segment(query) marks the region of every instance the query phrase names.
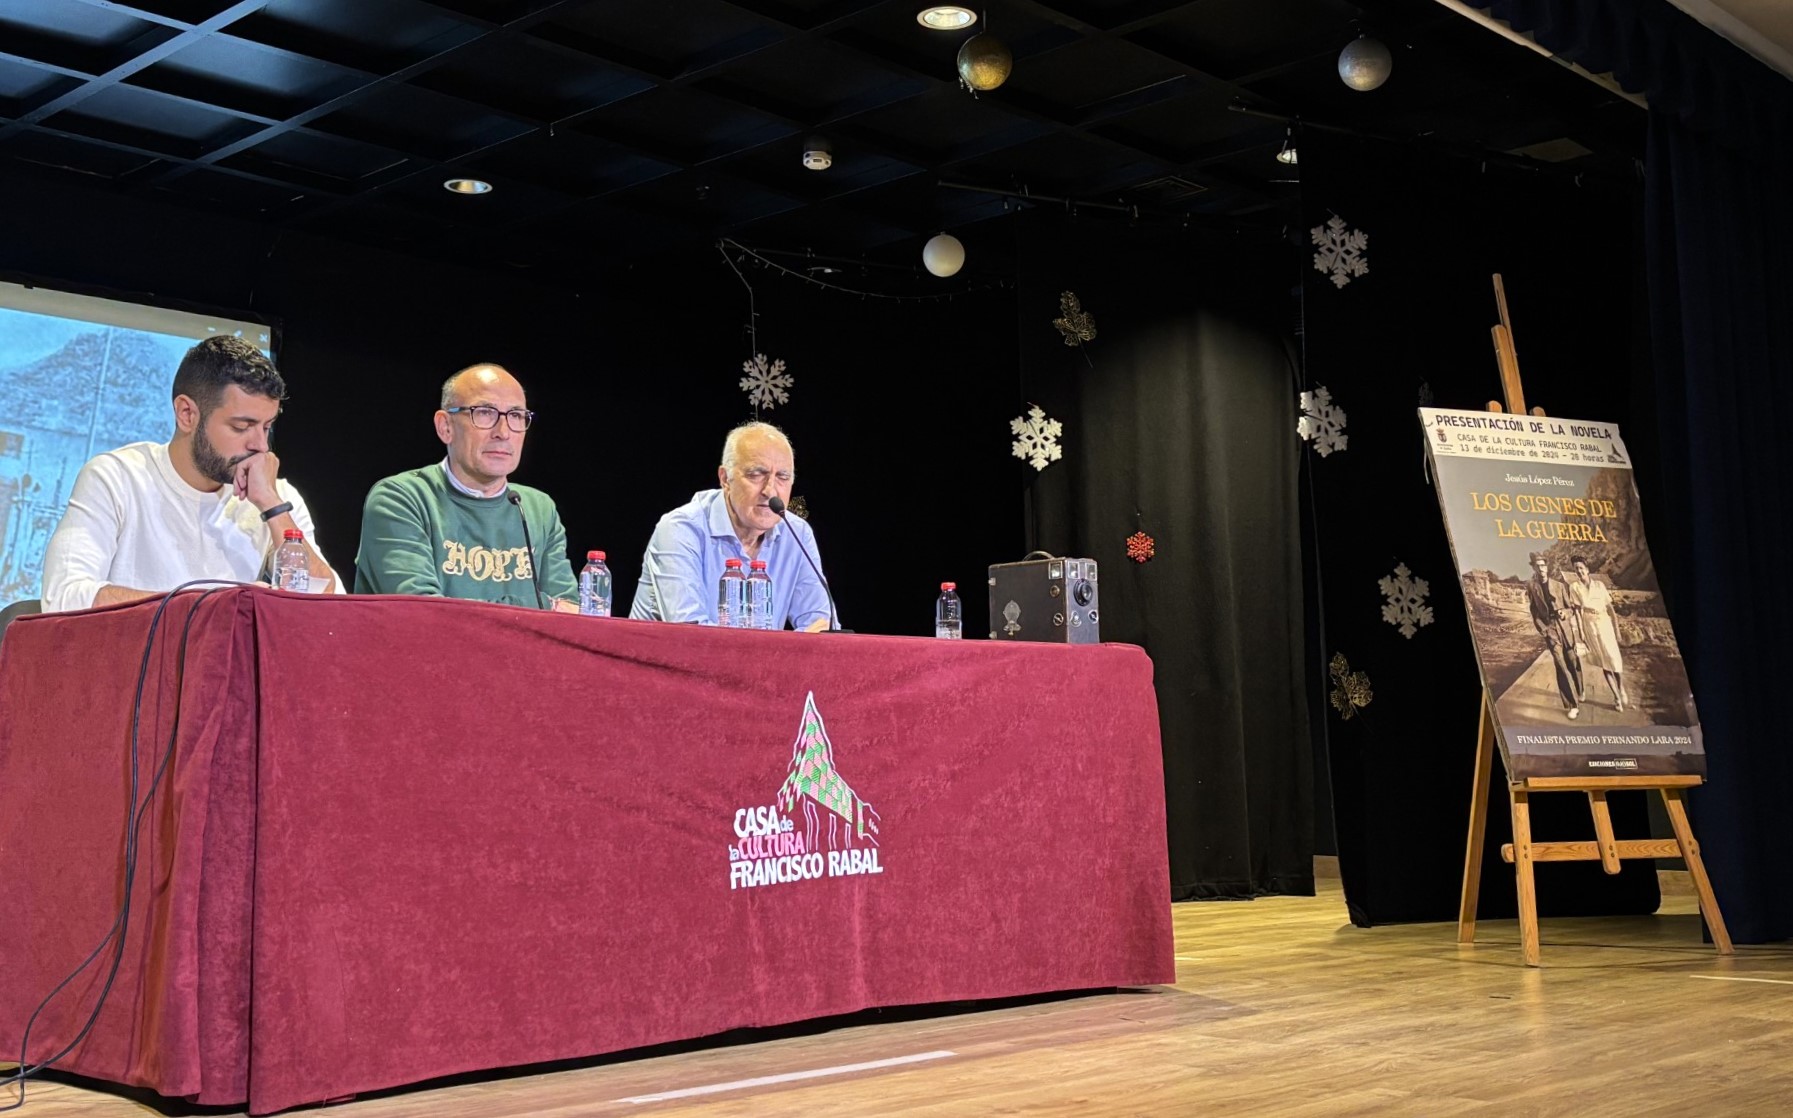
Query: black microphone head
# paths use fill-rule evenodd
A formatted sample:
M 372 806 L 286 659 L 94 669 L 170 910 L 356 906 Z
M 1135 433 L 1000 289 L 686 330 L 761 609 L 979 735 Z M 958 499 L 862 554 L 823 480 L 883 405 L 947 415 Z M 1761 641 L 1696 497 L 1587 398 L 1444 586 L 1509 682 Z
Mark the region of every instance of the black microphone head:
M 512 504 L 520 507 L 521 501 L 521 497 L 519 493 L 514 490 L 507 490 L 507 500 Z
M 783 517 L 786 511 L 786 503 L 779 497 L 775 495 L 768 500 L 768 506 L 774 514 Z

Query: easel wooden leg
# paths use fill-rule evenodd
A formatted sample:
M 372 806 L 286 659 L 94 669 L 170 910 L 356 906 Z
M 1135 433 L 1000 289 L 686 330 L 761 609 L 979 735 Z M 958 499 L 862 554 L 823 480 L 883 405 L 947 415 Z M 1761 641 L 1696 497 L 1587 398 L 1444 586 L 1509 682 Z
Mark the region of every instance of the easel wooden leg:
M 1494 731 L 1487 695 L 1484 691 L 1476 751 L 1474 780 L 1459 913 L 1458 942 L 1465 944 L 1474 942 L 1476 916 L 1487 821 L 1488 789 L 1492 771 L 1493 737 Z
M 1604 872 L 1610 876 L 1620 873 L 1620 860 L 1605 791 L 1588 791 L 1588 795 L 1593 816 L 1600 859 Z
M 1524 962 L 1529 966 L 1541 966 L 1541 958 L 1531 832 L 1529 816 L 1529 792 L 1512 786 L 1509 791 L 1512 809 L 1514 863 L 1517 877 L 1519 917 Z
M 1684 789 L 1677 787 L 1665 787 L 1660 790 L 1683 857 L 1695 886 L 1700 909 L 1712 936 L 1717 951 L 1722 955 L 1732 955 L 1734 949 L 1719 909 L 1685 810 Z

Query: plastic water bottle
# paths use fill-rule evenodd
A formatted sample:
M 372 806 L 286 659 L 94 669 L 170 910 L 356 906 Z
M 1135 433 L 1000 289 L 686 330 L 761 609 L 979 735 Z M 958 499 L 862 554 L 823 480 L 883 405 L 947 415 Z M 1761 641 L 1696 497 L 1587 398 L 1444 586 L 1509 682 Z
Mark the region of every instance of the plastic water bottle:
M 611 616 L 613 584 L 612 576 L 605 562 L 605 552 L 598 550 L 588 551 L 588 561 L 581 573 L 579 581 L 579 607 L 581 615 L 603 617 Z
M 719 581 L 716 625 L 723 627 L 744 627 L 748 625 L 746 598 L 746 581 L 740 559 L 730 558 L 725 561 L 725 569 Z
M 941 593 L 937 600 L 935 637 L 943 639 L 962 639 L 962 609 L 961 602 L 956 592 L 956 582 L 942 582 Z
M 747 582 L 747 605 L 748 627 L 769 630 L 780 627 L 779 620 L 773 616 L 773 585 L 768 572 L 766 561 L 753 559 L 750 564 L 750 571 Z
M 273 583 L 276 588 L 299 593 L 308 592 L 310 587 L 307 553 L 303 541 L 303 531 L 296 529 L 287 529 L 284 533 L 284 541 L 275 554 L 273 562 Z

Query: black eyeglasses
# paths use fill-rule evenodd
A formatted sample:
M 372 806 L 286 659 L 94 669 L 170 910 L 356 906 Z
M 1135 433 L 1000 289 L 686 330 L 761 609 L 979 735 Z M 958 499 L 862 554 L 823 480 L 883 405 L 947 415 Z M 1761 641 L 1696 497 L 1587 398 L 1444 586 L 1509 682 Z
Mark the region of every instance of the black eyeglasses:
M 486 430 L 494 428 L 501 414 L 511 431 L 520 433 L 527 430 L 534 420 L 536 413 L 529 410 L 517 409 L 501 412 L 496 408 L 487 405 L 461 406 L 443 409 L 448 414 L 468 413 L 475 428 Z

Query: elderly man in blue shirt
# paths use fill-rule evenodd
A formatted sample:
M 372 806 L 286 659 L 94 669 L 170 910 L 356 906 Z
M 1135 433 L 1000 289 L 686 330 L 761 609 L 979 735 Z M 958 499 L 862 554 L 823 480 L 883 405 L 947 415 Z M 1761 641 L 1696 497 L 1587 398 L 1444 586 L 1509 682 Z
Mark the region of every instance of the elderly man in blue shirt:
M 718 589 L 726 559 L 740 559 L 744 570 L 756 559 L 765 561 L 773 586 L 773 615 L 780 619 L 777 626 L 817 632 L 830 628 L 829 598 L 818 575 L 820 562 L 811 528 L 799 517 L 782 518 L 769 506 L 772 498 L 788 501 L 794 479 L 794 453 L 786 435 L 770 423 L 752 422 L 736 428 L 728 434 L 718 472 L 719 487 L 700 491 L 686 504 L 662 516 L 649 542 L 630 618 L 716 624 Z M 817 565 L 813 571 L 799 548 L 799 539 Z

